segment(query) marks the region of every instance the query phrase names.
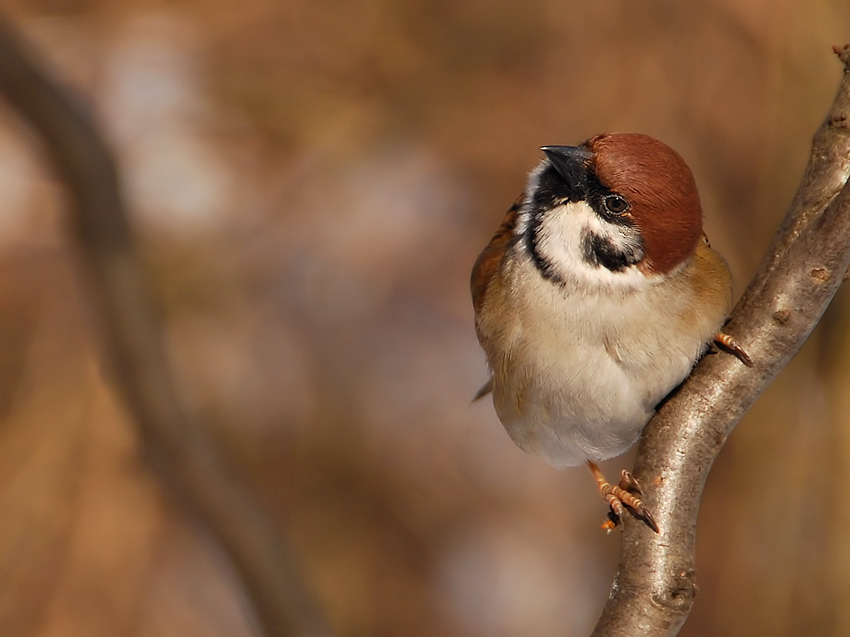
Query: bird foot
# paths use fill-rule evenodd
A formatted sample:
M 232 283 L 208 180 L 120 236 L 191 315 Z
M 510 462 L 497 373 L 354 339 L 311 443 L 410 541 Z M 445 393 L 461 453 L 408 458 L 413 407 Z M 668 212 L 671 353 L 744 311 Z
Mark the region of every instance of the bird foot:
M 640 498 L 643 493 L 638 482 L 631 473 L 625 470 L 621 471 L 621 479 L 619 485 L 611 485 L 604 476 L 597 464 L 588 460 L 587 464 L 593 476 L 597 483 L 600 494 L 610 508 L 608 519 L 603 523 L 602 528 L 609 532 L 619 525 L 626 510 L 636 518 L 643 520 L 652 530 L 658 533 L 659 529 L 650 510 L 645 506 Z

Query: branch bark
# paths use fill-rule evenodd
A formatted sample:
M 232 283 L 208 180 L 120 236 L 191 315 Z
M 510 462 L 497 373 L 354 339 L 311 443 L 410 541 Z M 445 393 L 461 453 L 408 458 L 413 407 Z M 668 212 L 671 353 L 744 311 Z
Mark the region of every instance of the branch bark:
M 845 66 L 838 93 L 824 123 L 815 134 L 808 166 L 793 202 L 768 251 L 724 330 L 734 336 L 754 361 L 753 367 L 746 367 L 731 355 L 705 356 L 675 396 L 666 403 L 648 425 L 640 442 L 634 473 L 646 490 L 646 503 L 652 508 L 661 531 L 658 535 L 639 522 L 625 520 L 619 567 L 608 602 L 594 631 L 594 637 L 672 636 L 678 633 L 692 607 L 696 591 L 694 550 L 698 507 L 708 472 L 729 434 L 754 401 L 799 350 L 819 320 L 842 282 L 850 261 L 850 45 L 834 49 Z
M 171 381 L 158 321 L 125 213 L 115 166 L 107 147 L 89 113 L 77 97 L 51 78 L 7 21 L 0 18 L 0 92 L 43 140 L 50 160 L 69 195 L 71 225 L 101 318 L 104 352 L 112 366 L 116 387 L 128 406 L 141 435 L 145 451 L 173 495 L 209 529 L 231 559 L 241 577 L 263 628 L 269 636 L 328 636 L 331 632 L 295 572 L 292 560 L 273 521 L 265 513 L 253 491 L 227 465 L 204 430 L 183 413 Z

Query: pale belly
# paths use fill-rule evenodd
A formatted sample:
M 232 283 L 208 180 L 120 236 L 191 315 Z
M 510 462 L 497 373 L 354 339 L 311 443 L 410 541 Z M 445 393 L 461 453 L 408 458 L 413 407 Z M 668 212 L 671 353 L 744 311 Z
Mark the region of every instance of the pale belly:
M 494 404 L 497 414 L 513 441 L 526 452 L 542 455 L 551 464 L 560 467 L 577 465 L 588 459 L 599 461 L 619 455 L 633 445 L 651 417 L 658 402 L 689 373 L 693 360 L 681 355 L 667 369 L 663 377 L 649 381 L 645 375 L 656 371 L 624 370 L 603 347 L 594 348 L 577 346 L 566 350 L 550 350 L 532 360 L 516 360 L 504 375 L 494 377 Z
M 706 244 L 699 244 L 694 259 L 679 272 L 663 279 L 663 285 L 647 284 L 630 289 L 593 291 L 586 288 L 553 285 L 538 274 L 526 257 L 510 260 L 488 288 L 488 298 L 476 318 L 478 333 L 492 372 L 494 407 L 508 434 L 523 450 L 541 455 L 555 466 L 572 466 L 588 460 L 602 460 L 622 454 L 636 441 L 660 401 L 686 377 L 731 310 L 731 279 L 724 261 Z
M 480 322 L 493 375 L 493 397 L 495 409 L 509 435 L 523 450 L 544 456 L 551 464 L 561 467 L 579 464 L 588 459 L 597 461 L 617 456 L 634 444 L 659 402 L 688 375 L 693 365 L 723 320 L 725 308 L 721 307 L 712 315 L 695 321 L 684 318 L 693 300 L 679 290 L 652 288 L 637 294 L 571 298 L 566 292 L 530 276 L 521 286 L 502 290 L 505 305 L 511 304 L 513 321 L 504 321 L 504 314 L 489 324 L 486 319 Z

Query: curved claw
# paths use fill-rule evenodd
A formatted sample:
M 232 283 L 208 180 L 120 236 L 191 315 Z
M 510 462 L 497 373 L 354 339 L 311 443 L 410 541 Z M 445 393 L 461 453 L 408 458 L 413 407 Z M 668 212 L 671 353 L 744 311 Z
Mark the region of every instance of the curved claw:
M 752 367 L 753 363 L 751 358 L 745 350 L 739 344 L 734 337 L 721 331 L 714 338 L 715 342 L 734 355 L 744 364 L 748 367 Z
M 609 531 L 618 525 L 626 509 L 635 517 L 643 520 L 654 532 L 659 533 L 659 528 L 651 512 L 643 503 L 639 496 L 643 494 L 638 482 L 629 472 L 624 470 L 621 474 L 620 486 L 610 485 L 597 465 L 588 459 L 587 465 L 597 483 L 600 495 L 609 506 L 612 511 L 608 521 L 603 524 L 603 528 Z

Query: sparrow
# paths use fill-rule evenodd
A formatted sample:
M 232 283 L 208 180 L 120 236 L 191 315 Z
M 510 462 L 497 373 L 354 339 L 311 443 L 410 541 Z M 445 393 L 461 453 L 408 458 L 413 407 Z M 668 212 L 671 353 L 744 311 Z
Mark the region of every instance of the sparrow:
M 749 365 L 747 354 L 730 336 L 721 332 L 733 304 L 732 278 L 724 258 L 711 247 L 702 228 L 702 211 L 694 177 L 683 158 L 669 146 L 643 133 L 600 134 L 577 146 L 543 146 L 544 159 L 530 174 L 525 189 L 473 266 L 471 281 L 476 333 L 492 375 L 478 397 L 492 391 L 494 409 L 510 437 L 524 451 L 540 455 L 557 468 L 587 463 L 611 512 L 604 528 L 612 529 L 627 510 L 658 532 L 657 524 L 641 500 L 640 486 L 628 471 L 622 471 L 620 485 L 609 484 L 596 463 L 622 454 L 635 443 L 660 402 L 683 381 L 714 339 Z

